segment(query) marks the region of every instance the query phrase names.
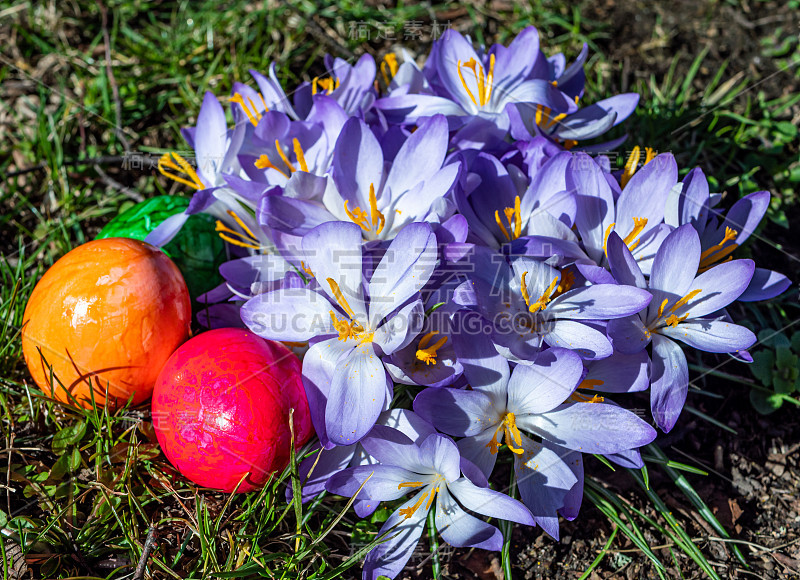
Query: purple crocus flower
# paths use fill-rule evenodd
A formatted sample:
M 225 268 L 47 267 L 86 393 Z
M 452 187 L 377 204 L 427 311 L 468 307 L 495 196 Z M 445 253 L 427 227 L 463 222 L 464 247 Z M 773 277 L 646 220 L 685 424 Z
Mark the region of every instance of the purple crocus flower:
M 332 221 L 352 222 L 358 225 L 365 241 L 392 239 L 401 229 L 412 222 L 431 221 L 438 222 L 452 212 L 444 198 L 456 183 L 461 165 L 455 163 L 444 166 L 448 140 L 447 123 L 443 117 L 435 116 L 421 125 L 401 146 L 390 166 L 385 165 L 383 152 L 378 141 L 366 123 L 353 117 L 344 125 L 336 145 L 333 160 L 333 178 L 326 189 L 321 203 L 310 200 L 275 196 L 265 196 L 261 212 L 270 228 L 300 237 L 321 223 Z
M 411 491 L 414 495 L 391 514 L 378 534 L 389 532 L 389 539 L 371 550 L 364 561 L 363 580 L 376 580 L 381 575 L 393 578 L 399 574 L 410 557 L 424 529 L 428 512 L 435 506 L 435 524 L 443 540 L 456 547 L 473 547 L 500 551 L 503 541 L 502 534 L 497 528 L 469 514 L 466 509 L 482 515 L 534 526 L 534 521 L 528 509 L 521 503 L 500 492 L 489 489 L 485 480 L 474 466 L 462 461 L 456 444 L 448 437 L 433 433 L 418 444 L 396 430 L 376 427 L 376 433 L 362 439 L 362 445 L 380 464 L 348 468 L 334 475 L 325 486 L 329 492 L 350 497 L 358 494 L 377 501 L 397 500 Z
M 746 328 L 731 323 L 720 311 L 742 294 L 753 276 L 754 264 L 751 260 L 735 260 L 716 265 L 700 275 L 696 275 L 701 259 L 701 246 L 697 233 L 689 223 L 673 231 L 664 241 L 654 259 L 649 281 L 645 281 L 644 275 L 623 240 L 616 233 L 608 237 L 608 256 L 612 275 L 621 283 L 649 289 L 654 298 L 647 309 L 633 316 L 608 321 L 608 334 L 617 350 L 624 353 L 637 353 L 652 342 L 651 391 L 651 409 L 657 424 L 666 433 L 673 428 L 686 400 L 689 382 L 687 360 L 678 341 L 705 352 L 734 353 L 745 350 L 755 342 L 756 336 Z
M 328 480 L 337 473 L 348 467 L 377 464 L 376 460 L 366 452 L 360 442 L 351 445 L 341 446 L 325 449 L 318 442 L 313 446 L 309 456 L 302 461 L 299 467 L 299 478 L 302 484 L 302 502 L 305 503 L 315 498 L 323 491 Z M 399 431 L 418 444 L 436 431 L 430 424 L 411 411 L 404 409 L 394 409 L 382 412 L 375 425 L 389 427 Z M 367 517 L 376 510 L 380 502 L 367 499 L 365 493 L 364 498 L 355 500 L 354 509 L 359 517 Z M 292 496 L 292 490 L 289 486 L 286 493 L 289 500 Z M 324 424 L 320 427 L 324 429 Z
M 700 237 L 701 253 L 699 272 L 703 272 L 715 264 L 731 259 L 731 254 L 748 239 L 763 218 L 769 206 L 770 196 L 769 191 L 761 191 L 750 194 L 737 201 L 726 214 L 713 208 L 707 180 L 700 168 L 695 168 L 684 178 L 681 190 L 674 190 L 667 201 L 665 222 L 675 227 L 689 223 L 696 229 Z M 782 274 L 762 268 L 756 268 L 750 284 L 739 297 L 739 301 L 755 301 L 773 298 L 784 292 L 791 284 L 790 280 Z
M 528 103 L 549 108 L 555 115 L 577 111 L 575 101 L 566 95 L 547 79 L 547 65 L 539 50 L 539 38 L 535 28 L 529 26 L 517 36 L 508 48 L 495 44 L 488 52 L 476 51 L 468 40 L 454 30 L 447 30 L 434 44 L 423 70 L 429 85 L 417 87 L 423 90 L 429 86 L 432 94 L 424 92 L 412 93 L 410 84 L 393 91 L 389 96 L 376 101 L 375 107 L 383 112 L 391 122 L 413 124 L 422 118 L 436 114 L 445 114 L 459 126 L 474 119 L 488 121 L 504 132 L 508 130 L 510 121 L 506 112 L 507 105 L 514 103 Z
M 586 153 L 576 153 L 569 163 L 566 179 L 568 189 L 575 192 L 577 204 L 576 225 L 587 255 L 598 264 L 607 265 L 605 257 L 606 241 L 611 232 L 615 232 L 623 239 L 635 256 L 643 272 L 648 274 L 657 249 L 673 228 L 663 223 L 666 202 L 671 190 L 677 183 L 677 166 L 673 156 L 668 153 L 646 158 L 645 164 L 639 170 L 628 171 L 623 177 L 623 187 L 617 199 L 614 189 L 616 185 L 607 173 Z M 638 151 L 635 156 L 638 160 Z
M 571 229 L 575 218 L 576 205 L 573 193 L 567 190 L 565 179 L 567 165 L 571 157 L 570 152 L 562 152 L 548 160 L 534 174 L 531 180 L 514 165 L 506 166 L 494 156 L 484 153 L 477 154 L 470 164 L 466 191 L 456 190 L 454 197 L 458 210 L 466 219 L 470 227 L 470 241 L 496 249 L 510 242 L 525 243 L 527 238 L 533 235 L 538 239 L 547 238 L 556 244 L 575 247 L 571 250 L 586 258 L 578 246 L 577 238 Z
M 366 112 L 370 111 L 377 94 L 374 87 L 377 71 L 375 61 L 371 55 L 365 54 L 353 65 L 340 58 L 325 54 L 324 62 L 327 76 L 314 78 L 310 83 L 304 82 L 295 90 L 295 99 L 297 103 L 297 108 L 308 109 L 315 95 L 324 94 L 336 101 L 348 115 L 363 118 Z
M 571 288 L 572 281 L 556 269 L 542 262 L 526 256 L 504 256 L 475 245 L 473 253 L 465 258 L 464 267 L 470 269 L 469 280 L 458 288 L 453 300 L 459 305 L 477 310 L 489 324 L 488 330 L 499 352 L 511 360 L 517 362 L 533 361 L 544 345 L 572 349 L 588 360 L 604 358 L 612 354 L 613 349 L 605 334 L 584 322 L 624 317 L 637 313 L 649 304 L 651 297 L 648 292 L 630 285 L 600 284 Z
M 361 227 L 351 223 L 329 222 L 317 227 L 302 238 L 303 266 L 316 281 L 313 286 L 278 290 L 261 294 L 248 301 L 242 308 L 242 319 L 253 332 L 268 339 L 298 342 L 313 341 L 304 359 L 304 375 L 308 364 L 328 364 L 335 366 L 326 403 L 310 398 L 310 405 L 318 411 L 324 405 L 324 419 L 328 441 L 324 446 L 350 444 L 359 440 L 371 429 L 384 406 L 391 398 L 392 385 L 381 359 L 404 347 L 422 328 L 423 308 L 419 293 L 433 273 L 437 258 L 436 238 L 428 224 L 421 223 L 411 224 L 399 232 L 387 249 L 365 288 L 363 276 Z
M 486 337 L 478 334 L 457 342 L 457 351 L 472 390 L 429 388 L 420 393 L 414 401 L 414 411 L 445 433 L 459 437 L 458 446 L 463 456 L 471 461 L 488 477 L 493 469 L 499 448 L 503 441 L 514 454 L 516 479 L 522 499 L 531 511 L 536 521 L 551 536 L 558 538 L 557 510 L 563 507 L 566 496 L 578 481 L 573 471 L 581 452 L 611 454 L 628 450 L 648 443 L 655 438 L 656 431 L 635 415 L 617 406 L 603 403 L 600 397 L 587 398 L 573 393 L 580 383 L 584 370 L 581 358 L 572 351 L 556 348 L 543 351 L 531 365 L 516 365 L 512 373 L 508 361 L 499 355 Z M 522 430 L 535 435 L 541 442 L 525 435 Z

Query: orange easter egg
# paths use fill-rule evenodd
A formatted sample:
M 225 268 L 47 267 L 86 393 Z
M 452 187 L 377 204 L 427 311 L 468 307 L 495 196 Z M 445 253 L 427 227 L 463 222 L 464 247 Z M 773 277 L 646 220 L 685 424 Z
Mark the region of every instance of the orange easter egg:
M 151 396 L 158 375 L 168 358 L 189 336 L 191 317 L 191 303 L 186 285 L 178 269 L 164 253 L 147 243 L 128 238 L 109 238 L 89 242 L 70 251 L 50 268 L 35 287 L 25 310 L 22 334 L 23 351 L 28 368 L 36 384 L 47 394 L 66 403 L 90 408 L 92 397 L 98 406 L 106 404 L 112 407 L 123 404 L 132 396 L 134 405 L 144 401 Z

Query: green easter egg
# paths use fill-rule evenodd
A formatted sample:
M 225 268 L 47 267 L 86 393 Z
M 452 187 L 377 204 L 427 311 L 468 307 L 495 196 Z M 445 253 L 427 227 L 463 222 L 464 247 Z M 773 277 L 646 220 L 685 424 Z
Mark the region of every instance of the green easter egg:
M 176 237 L 161 249 L 175 262 L 182 273 L 193 299 L 210 290 L 222 282 L 218 271 L 219 267 L 226 259 L 226 252 L 224 243 L 215 231 L 215 219 L 206 214 L 196 214 L 189 217 Z M 189 205 L 190 199 L 177 196 L 157 196 L 134 205 L 114 218 L 101 230 L 96 239 L 116 237 L 124 237 L 142 240 L 168 217 L 183 212 Z

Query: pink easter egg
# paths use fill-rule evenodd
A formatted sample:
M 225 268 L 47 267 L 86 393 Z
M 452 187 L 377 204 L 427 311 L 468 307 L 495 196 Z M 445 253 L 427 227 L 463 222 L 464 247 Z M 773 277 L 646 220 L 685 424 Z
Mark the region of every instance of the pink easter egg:
M 309 408 L 301 378 L 301 364 L 296 355 L 280 343 L 263 339 L 246 330 L 227 328 L 205 332 L 189 340 L 174 352 L 160 373 L 153 393 L 152 406 L 153 424 L 160 444 L 166 456 L 182 475 L 201 486 L 232 492 L 241 481 L 238 492 L 246 492 L 263 486 L 273 472 L 283 470 L 289 462 L 291 435 L 289 425 L 289 409 L 294 409 L 295 444 L 297 449 L 314 435 Z

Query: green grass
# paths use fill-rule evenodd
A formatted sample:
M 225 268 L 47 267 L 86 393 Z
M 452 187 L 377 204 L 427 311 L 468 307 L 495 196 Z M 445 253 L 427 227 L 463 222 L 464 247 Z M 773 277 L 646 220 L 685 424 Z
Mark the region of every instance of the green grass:
M 19 331 L 27 298 L 42 273 L 61 255 L 89 239 L 135 195 L 148 196 L 179 191 L 151 168 L 124 170 L 121 158 L 129 152 L 152 154 L 184 147 L 178 130 L 193 121 L 205 90 L 225 95 L 235 82 L 248 82 L 248 68 L 263 69 L 273 60 L 286 87 L 321 73 L 324 52 L 348 58 L 366 51 L 379 55 L 394 42 L 377 34 L 403 40 L 410 22 L 439 20 L 468 30 L 476 40 L 506 42 L 527 24 L 540 27 L 546 53 L 562 50 L 573 58 L 585 41 L 594 52 L 587 68 L 589 102 L 622 90 L 625 65 L 602 54 L 615 44 L 611 21 L 591 14 L 590 3 L 545 2 L 510 3 L 498 12 L 477 4 L 398 2 L 394 8 L 356 1 L 146 3 L 136 0 L 107 2 L 107 27 L 103 29 L 100 4 L 83 0 L 71 3 L 22 3 L 0 13 L 3 143 L 0 155 L 0 245 L 0 408 L 6 451 L 1 466 L 0 525 L 8 541 L 2 547 L 7 571 L 15 542 L 38 577 L 127 577 L 140 562 L 150 527 L 158 531 L 147 561 L 147 575 L 155 578 L 312 577 L 318 580 L 355 575 L 363 552 L 350 553 L 347 539 L 370 544 L 388 511 L 358 522 L 340 498 L 324 497 L 308 506 L 284 503 L 283 488 L 292 475 L 291 467 L 259 493 L 230 496 L 201 490 L 177 478 L 155 443 L 147 409 L 77 411 L 45 399 L 32 387 L 22 360 Z M 800 177 L 797 149 L 797 93 L 777 94 L 767 88 L 797 77 L 798 43 L 786 29 L 776 29 L 758 48 L 780 73 L 762 83 L 701 53 L 668 55 L 663 73 L 638 75 L 628 88 L 643 93 L 642 106 L 624 126 L 634 143 L 676 152 L 683 169 L 699 163 L 730 198 L 766 188 L 777 194 L 769 217 L 777 224 L 788 226 Z M 648 513 L 628 504 L 602 482 L 602 467 L 587 486 L 587 496 L 630 542 L 642 551 L 658 575 L 676 569 L 676 559 L 663 561 L 649 547 L 643 531 L 674 543 L 697 570 L 715 577 L 705 556 L 642 478 L 633 474 L 649 502 Z M 649 462 L 650 470 L 663 469 L 715 530 L 713 517 L 679 472 L 662 458 Z M 774 322 L 773 312 L 758 307 L 747 315 L 756 327 L 767 328 L 759 318 Z M 503 569 L 513 570 L 515 557 L 510 545 L 503 552 Z M 359 23 L 366 23 L 371 41 L 351 32 Z M 600 557 L 614 545 L 612 536 L 591 567 L 605 565 Z M 106 59 L 105 35 L 109 38 L 113 83 Z M 424 37 L 418 52 L 427 50 L 430 38 Z M 433 570 L 446 565 L 435 558 Z M 662 41 L 656 28 L 651 41 Z

